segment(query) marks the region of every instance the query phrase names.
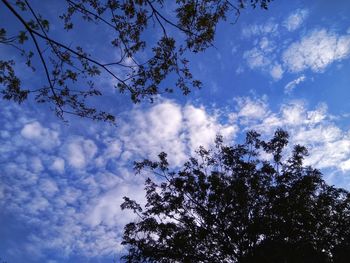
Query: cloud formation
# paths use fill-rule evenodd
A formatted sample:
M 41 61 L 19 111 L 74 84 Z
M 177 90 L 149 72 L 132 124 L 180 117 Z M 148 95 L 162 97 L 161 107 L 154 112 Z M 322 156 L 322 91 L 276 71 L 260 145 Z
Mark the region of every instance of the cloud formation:
M 39 146 L 43 148 L 48 149 L 59 145 L 60 141 L 58 137 L 58 132 L 50 129 L 48 128 L 44 128 L 38 121 L 34 121 L 32 122 L 26 123 L 23 127 L 21 131 L 21 135 L 26 139 L 34 141 Z
M 218 120 L 217 116 L 209 114 L 203 107 L 197 107 L 190 104 L 183 106 L 171 101 L 164 101 L 153 107 L 147 111 L 143 109 L 135 109 L 127 120 L 122 126 L 119 132 L 119 139 L 123 145 L 122 159 L 128 160 L 132 157 L 139 156 L 150 158 L 155 158 L 160 152 L 164 151 L 169 154 L 170 163 L 174 165 L 178 165 L 185 161 L 189 153 L 193 153 L 200 145 L 207 147 L 214 142 L 216 134 L 220 133 L 227 138 L 232 138 L 235 134 L 236 130 L 234 126 L 220 124 Z
M 309 12 L 308 11 L 307 9 L 299 9 L 292 13 L 291 13 L 283 23 L 283 26 L 289 31 L 293 31 L 299 28 L 304 21 L 307 17 Z
M 93 158 L 96 154 L 98 150 L 97 146 L 95 144 L 92 140 L 79 137 L 77 138 L 72 138 L 69 142 L 68 141 L 64 147 L 64 156 L 68 164 L 77 169 L 81 169 L 83 168 L 91 162 Z
M 286 86 L 284 88 L 284 92 L 288 94 L 289 94 L 294 90 L 297 85 L 306 80 L 306 79 L 305 75 L 301 75 L 301 76 L 293 80 L 286 84 Z
M 315 72 L 321 72 L 330 64 L 348 57 L 350 50 L 350 35 L 339 35 L 324 29 L 314 30 L 303 37 L 298 41 L 293 43 L 283 52 L 282 57 L 284 64 L 289 71 L 297 73 L 309 69 Z
M 350 37 L 349 33 L 341 34 L 329 29 L 319 27 L 315 29 L 306 31 L 296 32 L 302 25 L 305 20 L 309 15 L 309 11 L 305 9 L 298 9 L 287 17 L 282 23 L 268 21 L 267 23 L 260 25 L 255 25 L 247 26 L 242 29 L 242 37 L 249 39 L 254 38 L 253 45 L 247 50 L 243 51 L 243 58 L 250 69 L 259 70 L 267 74 L 275 81 L 281 80 L 287 71 L 292 74 L 301 73 L 310 70 L 313 72 L 320 73 L 324 72 L 328 66 L 335 62 L 339 62 L 349 57 L 350 51 Z M 291 92 L 293 89 L 287 89 Z M 290 35 L 292 31 L 294 35 Z
M 78 254 L 91 257 L 115 254 L 123 249 L 120 244 L 122 227 L 134 218 L 133 213 L 120 211 L 123 196 L 128 196 L 142 202 L 144 197 L 143 186 L 145 178 L 141 176 L 135 176 L 132 167 L 133 161 L 148 158 L 154 159 L 162 151 L 168 152 L 171 165 L 179 165 L 201 145 L 208 147 L 214 142 L 215 136 L 219 133 L 231 140 L 237 130 L 230 124 L 220 124 L 217 115 L 208 112 L 202 107 L 191 105 L 182 106 L 171 101 L 164 100 L 147 109 L 136 107 L 122 119 L 117 129 L 110 126 L 100 127 L 96 126 L 77 134 L 72 134 L 62 128 L 36 120 L 31 120 L 23 115 L 15 126 L 10 115 L 5 113 L 20 111 L 13 108 L 8 111 L 4 109 L 0 134 L 5 146 L 0 159 L 3 164 L 3 176 L 1 177 L 0 204 L 9 213 L 15 213 L 17 217 L 40 230 L 27 237 L 31 244 L 26 244 L 26 249 L 40 258 L 45 251 L 56 249 L 62 251 L 62 255 Z
M 243 37 L 247 38 L 259 36 L 264 35 L 272 34 L 276 34 L 278 30 L 279 26 L 278 24 L 271 20 L 266 23 L 262 24 L 245 25 L 243 28 L 242 33 Z
M 143 176 L 134 176 L 131 165 L 132 161 L 144 158 L 155 158 L 160 151 L 168 152 L 171 165 L 180 165 L 200 144 L 209 148 L 217 133 L 222 133 L 231 143 L 239 132 L 255 129 L 267 138 L 279 127 L 288 130 L 292 144 L 297 143 L 309 146 L 311 156 L 306 160 L 308 164 L 324 169 L 331 168 L 338 173 L 332 180 L 342 177 L 342 186 L 349 188 L 349 179 L 343 172 L 350 171 L 350 134 L 338 126 L 324 103 L 311 110 L 304 101 L 292 101 L 282 104 L 278 111 L 272 111 L 266 98 L 239 97 L 234 100 L 234 109 L 230 110 L 218 109 L 211 111 L 203 107 L 190 104 L 184 106 L 168 100 L 163 100 L 148 108 L 136 107 L 124 116 L 117 129 L 107 126 L 92 129 L 79 134 L 67 135 L 66 131 L 58 126 L 55 127 L 40 120 L 29 120 L 24 116 L 19 123 L 11 124 L 11 119 L 2 113 L 2 127 L 0 134 L 5 146 L 0 161 L 4 163 L 0 191 L 0 206 L 37 229 L 28 238 L 26 249 L 39 257 L 46 251 L 56 249 L 62 252 L 62 256 L 76 254 L 92 257 L 96 256 L 111 255 L 123 249 L 120 244 L 123 225 L 133 219 L 132 213 L 121 211 L 119 206 L 123 196 L 128 196 L 144 203 Z M 47 134 L 55 134 L 57 143 L 48 148 L 37 145 L 36 138 L 41 137 L 51 141 L 52 136 Z M 13 134 L 13 138 L 6 137 L 9 132 Z
M 284 71 L 283 67 L 277 60 L 275 55 L 274 55 L 277 48 L 276 44 L 273 40 L 269 39 L 264 35 L 258 42 L 256 46 L 251 49 L 244 52 L 243 57 L 246 61 L 250 69 L 259 69 L 265 72 L 268 72 L 271 77 L 276 81 L 282 78 Z

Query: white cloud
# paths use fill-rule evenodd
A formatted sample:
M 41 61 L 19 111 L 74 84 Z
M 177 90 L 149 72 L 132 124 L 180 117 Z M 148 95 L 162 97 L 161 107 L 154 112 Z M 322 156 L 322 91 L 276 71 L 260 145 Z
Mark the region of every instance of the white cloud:
M 181 107 L 175 103 L 168 101 L 156 105 L 148 110 L 135 109 L 130 116 L 126 123 L 123 124 L 119 132 L 121 141 L 125 147 L 123 157 L 141 156 L 139 158 L 155 158 L 161 151 L 169 151 L 172 158 L 170 161 L 175 165 L 181 163 L 185 158 L 185 146 L 182 141 L 182 129 L 183 117 Z
M 59 191 L 58 187 L 55 181 L 51 179 L 47 178 L 43 178 L 45 179 L 41 179 L 39 183 L 41 191 L 46 195 L 50 197 L 51 197 L 56 193 Z
M 309 70 L 319 73 L 323 72 L 332 63 L 341 61 L 349 57 L 350 51 L 350 36 L 348 32 L 345 34 L 340 34 L 334 31 L 323 28 L 319 28 L 309 31 L 297 40 L 293 42 L 294 36 L 290 37 L 291 32 L 299 29 L 309 14 L 309 11 L 305 9 L 298 9 L 287 17 L 282 24 L 288 31 L 284 31 L 278 30 L 280 24 L 271 22 L 261 25 L 256 25 L 246 26 L 242 31 L 242 36 L 246 38 L 254 37 L 251 46 L 246 49 L 243 53 L 243 58 L 250 69 L 259 70 L 264 73 L 268 74 L 276 81 L 281 80 L 286 71 L 293 74 L 302 72 Z
M 106 165 L 109 160 L 114 159 L 118 159 L 120 156 L 122 152 L 122 148 L 121 143 L 119 140 L 109 138 L 106 142 L 104 142 L 107 146 L 103 154 L 102 154 L 97 158 L 96 159 L 96 165 L 100 167 L 102 167 Z
M 98 148 L 92 140 L 79 137 L 78 137 L 69 142 L 66 146 L 65 157 L 68 164 L 77 169 L 79 169 L 83 168 L 89 164 L 90 163 L 97 152 Z
M 279 64 L 275 64 L 272 68 L 271 67 L 270 74 L 274 80 L 278 80 L 282 78 L 284 71 L 282 68 L 283 67 Z
M 249 127 L 259 131 L 263 134 L 272 134 L 278 128 L 284 128 L 290 133 L 290 144 L 300 144 L 308 147 L 310 155 L 306 160 L 306 164 L 311 165 L 319 169 L 332 168 L 333 170 L 344 171 L 349 167 L 347 162 L 350 158 L 350 137 L 348 132 L 340 129 L 336 124 L 332 122 L 332 116 L 327 111 L 327 106 L 321 103 L 315 110 L 308 110 L 304 102 L 300 101 L 293 101 L 289 103 L 281 105 L 280 111 L 276 113 L 271 112 L 260 120 L 260 122 Z
M 180 165 L 194 149 L 201 145 L 210 147 L 217 133 L 221 133 L 231 142 L 239 130 L 244 131 L 252 128 L 262 133 L 264 137 L 270 137 L 276 128 L 286 128 L 290 134 L 291 143 L 301 143 L 309 147 L 311 155 L 306 162 L 319 168 L 331 168 L 342 175 L 345 183 L 350 181 L 349 177 L 342 173 L 350 170 L 350 133 L 339 127 L 323 103 L 311 109 L 302 101 L 293 101 L 282 104 L 277 111 L 271 111 L 266 98 L 235 98 L 235 110 L 219 114 L 219 108 L 211 111 L 204 107 L 188 104 L 184 106 L 168 100 L 163 100 L 148 108 L 136 107 L 125 115 L 117 128 L 107 126 L 91 129 L 91 135 L 84 130 L 81 134 L 67 135 L 65 129 L 50 129 L 43 127 L 42 122 L 25 122 L 10 131 L 19 136 L 2 139 L 10 143 L 7 150 L 12 156 L 1 154 L 0 159 L 4 165 L 0 179 L 0 203 L 6 212 L 10 212 L 34 226 L 36 230 L 29 239 L 31 243 L 28 249 L 39 251 L 58 249 L 63 255 L 80 254 L 92 257 L 111 254 L 122 249 L 120 244 L 123 225 L 133 219 L 133 214 L 120 211 L 121 198 L 126 195 L 144 203 L 143 177 L 134 175 L 130 165 L 132 161 L 147 158 L 153 159 L 161 151 L 167 152 L 172 165 Z M 28 140 L 37 140 L 46 134 L 45 128 L 48 134 L 54 130 L 63 142 L 49 148 L 33 148 L 32 142 L 28 144 Z
M 43 148 L 48 149 L 52 148 L 60 144 L 60 141 L 58 132 L 54 130 L 48 128 L 44 128 L 38 121 L 36 121 L 25 124 L 20 133 L 25 139 L 31 140 L 37 145 Z
M 320 123 L 327 119 L 327 118 L 332 119 L 333 119 L 333 116 L 328 113 L 328 106 L 324 103 L 320 103 L 315 110 L 311 110 L 307 111 L 307 114 L 306 119 L 308 120 L 308 124 L 313 124 Z
M 294 90 L 297 85 L 306 80 L 306 79 L 305 75 L 301 75 L 301 76 L 293 80 L 286 84 L 286 86 L 284 88 L 284 92 L 289 94 L 290 93 Z
M 305 36 L 299 41 L 292 44 L 283 52 L 282 57 L 284 64 L 290 71 L 295 73 L 310 69 L 315 72 L 321 72 L 330 64 L 336 61 L 340 61 L 348 56 L 350 51 L 350 35 L 338 35 L 325 29 L 315 30 Z
M 61 157 L 57 157 L 55 158 L 54 158 L 53 162 L 50 168 L 51 169 L 57 172 L 62 174 L 64 172 L 65 168 L 65 163 L 64 159 L 60 158 Z
M 340 172 L 346 172 L 350 170 L 350 134 L 347 130 L 343 130 L 334 123 L 334 116 L 328 113 L 327 105 L 323 104 L 319 104 L 315 109 L 308 109 L 306 103 L 302 101 L 292 101 L 282 104 L 278 112 L 272 112 L 269 108 L 266 100 L 246 98 L 239 98 L 237 101 L 237 107 L 236 112 L 230 113 L 235 117 L 230 120 L 237 122 L 243 130 L 255 129 L 265 137 L 269 138 L 277 128 L 282 128 L 288 131 L 290 135 L 290 145 L 299 144 L 307 146 L 310 154 L 305 163 L 320 169 L 331 169 L 338 172 L 338 176 L 333 177 L 332 180 L 337 180 L 340 176 L 344 176 L 342 182 L 344 187 L 349 187 L 350 178 Z M 335 183 L 335 181 L 330 181 L 330 183 Z
M 232 119 L 232 114 L 235 116 L 240 118 L 240 123 L 244 122 L 244 124 L 246 124 L 250 122 L 255 120 L 264 118 L 268 113 L 267 105 L 265 101 L 261 99 L 254 99 L 247 97 L 240 97 L 235 99 L 236 104 L 237 102 L 237 108 L 236 106 L 237 113 L 231 113 L 231 121 Z
M 39 122 L 36 121 L 25 125 L 21 131 L 21 135 L 26 138 L 29 139 L 37 139 L 41 137 L 42 129 L 42 127 Z
M 267 66 L 271 64 L 271 61 L 269 57 L 261 50 L 257 48 L 253 48 L 253 49 L 246 51 L 243 56 L 246 60 L 248 64 L 248 65 L 251 69 L 258 68 L 262 68 Z
M 9 137 L 7 152 L 17 156 L 5 165 L 4 170 L 7 180 L 1 184 L 1 205 L 6 204 L 6 210 L 16 214 L 20 220 L 28 220 L 37 230 L 30 238 L 30 250 L 36 249 L 37 252 L 58 249 L 62 255 L 79 254 L 92 257 L 111 254 L 122 249 L 120 243 L 123 226 L 135 216 L 131 213 L 120 210 L 123 195 L 133 197 L 142 203 L 144 199 L 143 183 L 145 179 L 141 176 L 135 176 L 131 168 L 132 161 L 147 158 L 153 159 L 162 151 L 169 153 L 169 160 L 172 165 L 179 165 L 200 145 L 208 146 L 212 144 L 217 133 L 221 133 L 228 139 L 232 139 L 237 129 L 233 124 L 220 124 L 218 114 L 209 113 L 204 107 L 198 107 L 190 104 L 183 106 L 171 101 L 163 100 L 148 108 L 135 108 L 126 115 L 117 128 L 107 127 L 100 129 L 91 127 L 80 134 L 65 134 L 66 129 L 48 129 L 38 121 L 26 122 L 18 128 L 22 133 L 17 137 Z M 52 130 L 57 133 L 56 138 L 62 138 L 62 143 L 54 144 L 50 147 L 34 147 L 44 138 L 50 138 Z M 9 158 L 3 153 L 0 158 Z
M 121 228 L 126 224 L 130 222 L 135 219 L 135 215 L 129 211 L 122 211 L 119 204 L 123 203 L 123 197 L 127 196 L 133 200 L 144 201 L 144 186 L 143 181 L 138 182 L 137 184 L 134 182 L 131 184 L 127 182 L 121 182 L 117 187 L 98 197 L 90 203 L 92 204 L 88 210 L 87 215 L 85 222 L 91 227 L 95 227 L 99 225 L 106 225 L 110 227 L 118 226 Z
M 276 23 L 272 21 L 267 21 L 269 22 L 259 25 L 256 24 L 244 26 L 242 32 L 243 37 L 248 38 L 253 37 L 270 34 L 274 34 L 277 32 L 279 25 Z
M 46 209 L 49 205 L 49 203 L 47 199 L 39 195 L 35 197 L 30 199 L 29 203 L 26 204 L 28 211 L 33 215 L 35 215 L 46 210 Z
M 299 28 L 304 21 L 308 15 L 308 10 L 304 9 L 299 9 L 297 10 L 288 16 L 288 18 L 284 21 L 283 26 L 287 28 L 288 31 L 294 31 Z
M 340 168 L 344 171 L 349 171 L 350 169 L 350 157 L 349 159 L 340 163 Z
M 274 62 L 275 58 L 274 52 L 276 49 L 275 43 L 264 36 L 258 42 L 255 47 L 251 49 L 244 52 L 243 57 L 247 62 L 249 68 L 254 69 L 260 69 L 265 72 L 268 72 L 274 80 L 278 80 L 282 78 L 284 71 L 281 64 Z
M 229 124 L 227 125 L 221 125 L 218 121 L 215 116 L 210 116 L 203 107 L 197 108 L 191 105 L 189 105 L 184 108 L 184 116 L 185 122 L 184 124 L 187 130 L 187 138 L 189 141 L 190 149 L 192 153 L 200 146 L 203 146 L 207 148 L 212 145 L 214 141 L 217 134 L 221 134 L 224 138 L 229 139 L 235 135 L 236 131 L 236 127 Z
M 119 132 L 119 139 L 124 147 L 122 155 L 125 159 L 132 157 L 139 156 L 150 158 L 155 158 L 160 152 L 164 151 L 169 154 L 169 160 L 172 165 L 178 165 L 185 161 L 189 153 L 192 152 L 200 146 L 209 146 L 214 140 L 216 134 L 220 133 L 227 138 L 231 138 L 234 134 L 235 128 L 228 125 L 221 125 L 215 115 L 209 115 L 203 107 L 196 107 L 192 105 L 188 105 L 183 107 L 171 101 L 164 101 L 159 103 L 147 111 L 137 109 L 133 111 L 132 116 Z

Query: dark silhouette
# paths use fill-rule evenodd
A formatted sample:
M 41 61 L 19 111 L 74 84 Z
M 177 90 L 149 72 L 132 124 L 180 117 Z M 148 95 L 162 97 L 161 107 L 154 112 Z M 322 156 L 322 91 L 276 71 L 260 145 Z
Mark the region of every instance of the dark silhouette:
M 0 0 L 0 7 L 3 12 L 9 12 L 13 20 L 0 22 L 0 44 L 10 46 L 26 59 L 26 65 L 34 70 L 39 69 L 44 77 L 42 86 L 30 87 L 30 84 L 23 85 L 20 77 L 15 70 L 15 61 L 0 58 L 0 92 L 5 99 L 20 103 L 27 99 L 28 95 L 33 95 L 37 103 L 50 103 L 59 117 L 63 118 L 64 114 L 71 114 L 94 119 L 114 122 L 115 117 L 108 113 L 87 105 L 85 101 L 86 97 L 102 95 L 100 87 L 96 87 L 96 77 L 103 73 L 116 81 L 116 90 L 130 94 L 132 100 L 135 104 L 145 97 L 152 100 L 152 96 L 166 92 L 172 92 L 172 88 L 162 88 L 161 84 L 168 76 L 175 80 L 174 85 L 186 95 L 193 88 L 200 88 L 201 82 L 193 78 L 188 66 L 189 62 L 186 58 L 189 52 L 200 52 L 212 46 L 217 24 L 224 20 L 235 21 L 244 7 L 248 6 L 266 8 L 271 0 L 224 0 L 198 1 L 193 0 L 171 1 L 174 6 L 174 17 L 168 17 L 162 9 L 168 2 L 161 0 L 65 0 L 59 2 L 66 7 L 66 12 L 60 16 L 63 22 L 65 31 L 85 26 L 89 22 L 100 25 L 101 30 L 110 30 L 110 37 L 100 49 L 112 48 L 109 53 L 119 53 L 118 61 L 105 61 L 110 58 L 99 58 L 89 54 L 80 46 L 71 46 L 69 40 L 57 39 L 49 31 L 51 23 L 45 15 L 37 12 L 33 2 L 28 0 L 18 0 L 14 1 Z M 13 24 L 21 26 L 20 32 L 11 32 Z M 179 32 L 183 37 L 174 39 Z M 157 39 L 153 45 L 154 39 L 150 40 L 150 35 Z M 158 28 L 162 32 L 159 37 Z M 53 26 L 58 27 L 57 23 Z
M 123 240 L 128 252 L 123 258 L 126 262 L 231 262 L 246 263 L 250 262 L 271 263 L 349 262 L 350 254 L 350 211 L 349 192 L 329 185 L 322 179 L 321 174 L 317 169 L 303 165 L 303 159 L 307 154 L 307 149 L 299 145 L 294 146 L 288 158 L 284 156 L 288 142 L 288 134 L 282 130 L 277 130 L 270 141 L 261 140 L 259 134 L 253 131 L 247 133 L 245 143 L 233 146 L 224 146 L 221 136 L 217 138 L 214 150 L 199 149 L 196 157 L 191 157 L 180 170 L 170 170 L 165 153 L 161 153 L 157 162 L 146 160 L 136 164 L 137 173 L 148 168 L 156 175 L 156 181 L 148 178 L 145 185 L 147 203 L 144 209 L 136 202 L 126 197 L 121 207 L 133 210 L 139 219 L 125 226 Z M 268 160 L 262 159 L 262 152 Z

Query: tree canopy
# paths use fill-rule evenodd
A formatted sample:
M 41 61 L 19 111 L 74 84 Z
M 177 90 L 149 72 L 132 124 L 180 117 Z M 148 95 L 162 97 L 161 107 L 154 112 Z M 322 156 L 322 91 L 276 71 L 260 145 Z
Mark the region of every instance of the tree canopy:
M 303 160 L 307 153 L 307 149 L 299 144 L 287 152 L 288 134 L 282 130 L 277 130 L 270 141 L 262 140 L 260 135 L 255 131 L 248 132 L 244 143 L 232 146 L 225 145 L 221 137 L 217 138 L 214 149 L 210 150 L 199 148 L 196 157 L 192 157 L 179 169 L 170 169 L 166 153 L 161 153 L 157 162 L 146 160 L 135 164 L 136 171 L 140 172 L 146 169 L 156 176 L 154 180 L 147 178 L 145 186 L 147 204 L 143 207 L 135 201 L 125 197 L 121 208 L 130 209 L 137 215 L 137 220 L 126 225 L 124 230 L 123 243 L 128 250 L 123 259 L 127 262 L 267 262 L 271 263 L 290 262 L 348 262 L 350 254 L 350 194 L 345 190 L 328 185 L 322 178 L 321 172 L 303 164 Z
M 1 0 L 2 10 L 9 13 L 13 20 L 1 20 L 0 31 L 0 44 L 13 47 L 25 60 L 28 67 L 44 76 L 41 86 L 32 87 L 30 83 L 24 83 L 15 64 L 17 59 L 0 58 L 0 92 L 4 99 L 21 103 L 31 95 L 39 103 L 48 103 L 61 119 L 66 113 L 99 120 L 114 121 L 115 117 L 111 114 L 88 105 L 85 100 L 89 97 L 102 95 L 102 90 L 97 84 L 96 77 L 103 73 L 116 81 L 115 88 L 120 92 L 130 94 L 132 102 L 136 103 L 145 98 L 151 98 L 155 95 L 173 91 L 173 87 L 164 87 L 163 82 L 169 75 L 175 80 L 174 85 L 186 95 L 193 89 L 201 87 L 201 82 L 194 78 L 189 68 L 188 52 L 201 52 L 212 46 L 218 22 L 226 20 L 233 22 L 237 19 L 242 9 L 248 6 L 266 8 L 271 0 L 180 0 L 174 1 L 152 0 L 71 0 L 60 1 L 66 11 L 60 15 L 65 30 L 70 31 L 85 26 L 85 21 L 88 25 L 98 25 L 103 30 L 111 30 L 110 38 L 102 48 L 110 48 L 119 54 L 117 61 L 108 61 L 90 54 L 81 46 L 71 46 L 67 40 L 57 39 L 51 32 L 52 21 L 46 13 L 42 14 L 37 11 L 34 1 L 24 0 L 9 1 Z M 155 37 L 159 36 L 153 44 L 147 36 L 151 32 Z M 172 15 L 167 14 L 163 9 L 171 4 Z M 15 32 L 13 26 L 16 22 L 21 29 Z M 175 36 L 182 33 L 181 38 Z

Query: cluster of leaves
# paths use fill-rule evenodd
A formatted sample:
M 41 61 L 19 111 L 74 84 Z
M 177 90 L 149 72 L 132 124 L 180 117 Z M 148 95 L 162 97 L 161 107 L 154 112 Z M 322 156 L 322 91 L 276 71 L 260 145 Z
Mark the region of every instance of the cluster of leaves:
M 216 147 L 212 150 L 198 149 L 198 158 L 190 158 L 181 170 L 171 171 L 165 153 L 160 154 L 157 162 L 146 160 L 136 164 L 137 172 L 147 169 L 164 179 L 159 183 L 147 178 L 146 185 L 146 204 L 143 209 L 137 202 L 125 197 L 121 208 L 133 210 L 139 219 L 126 225 L 124 231 L 123 243 L 129 251 L 123 258 L 127 262 L 267 262 L 272 263 L 309 262 L 348 262 L 350 254 L 350 193 L 326 184 L 318 170 L 303 166 L 303 159 L 307 152 L 305 147 L 296 144 L 289 158 L 283 158 L 283 150 L 288 143 L 288 134 L 282 130 L 278 130 L 270 141 L 261 140 L 260 135 L 254 131 L 247 133 L 246 143 L 233 146 L 225 146 L 219 136 L 216 142 Z M 271 155 L 271 161 L 263 160 L 260 153 Z
M 90 96 L 97 96 L 101 95 L 100 89 L 95 87 L 96 77 L 104 72 L 117 82 L 116 88 L 121 92 L 128 92 L 133 102 L 137 103 L 142 99 L 166 92 L 172 92 L 173 88 L 161 88 L 161 83 L 170 75 L 174 75 L 177 80 L 175 84 L 185 95 L 189 93 L 191 89 L 201 87 L 201 82 L 193 78 L 186 57 L 186 52 L 201 52 L 213 44 L 216 28 L 219 22 L 232 17 L 234 21 L 242 9 L 249 5 L 255 8 L 259 6 L 263 9 L 267 9 L 268 3 L 272 0 L 235 0 L 233 3 L 227 0 L 180 0 L 167 2 L 160 0 L 66 0 L 61 3 L 66 5 L 66 12 L 60 16 L 64 24 L 64 29 L 69 30 L 83 26 L 82 21 L 77 24 L 78 19 L 101 26 L 102 30 L 108 29 L 113 31 L 113 38 L 109 47 L 114 49 L 119 55 L 119 60 L 106 63 L 100 59 L 94 58 L 80 47 L 72 47 L 61 40 L 57 40 L 49 34 L 50 21 L 44 18 L 30 5 L 29 0 L 17 0 L 13 3 L 7 0 L 1 0 L 5 7 L 21 25 L 23 29 L 13 36 L 9 36 L 7 32 L 13 22 L 0 27 L 0 44 L 9 45 L 18 50 L 26 59 L 26 65 L 34 70 L 40 66 L 46 76 L 46 84 L 39 88 L 23 88 L 19 79 L 15 74 L 14 62 L 0 60 L 3 66 L 0 70 L 0 91 L 4 98 L 21 102 L 26 99 L 29 94 L 34 94 L 36 101 L 41 103 L 45 102 L 53 105 L 57 115 L 61 118 L 66 113 L 108 121 L 114 121 L 114 116 L 87 106 L 84 100 Z M 162 33 L 154 46 L 150 45 L 144 31 L 160 28 Z M 173 17 L 168 17 L 162 13 L 162 9 L 171 3 L 174 7 Z M 146 52 L 149 56 L 143 61 L 139 61 L 138 54 L 145 51 L 147 46 L 151 52 Z M 177 43 L 176 36 L 179 32 L 184 35 L 183 43 Z

